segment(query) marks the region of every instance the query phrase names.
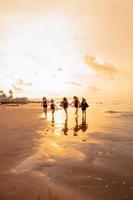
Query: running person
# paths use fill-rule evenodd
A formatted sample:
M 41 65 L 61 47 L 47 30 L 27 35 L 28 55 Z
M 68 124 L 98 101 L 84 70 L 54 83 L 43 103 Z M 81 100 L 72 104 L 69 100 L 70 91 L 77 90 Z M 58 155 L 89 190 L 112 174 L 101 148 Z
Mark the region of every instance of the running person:
M 79 101 L 78 97 L 74 96 L 73 99 L 74 99 L 72 103 L 71 104 L 72 106 L 73 104 L 76 110 L 75 112 L 76 116 L 78 113 L 78 109 L 80 105 L 80 101 Z
M 47 118 L 47 112 L 48 102 L 46 98 L 47 97 L 43 97 L 42 104 L 44 113 Z
M 62 102 L 61 103 L 62 108 L 63 107 L 66 114 L 66 118 L 68 116 L 67 109 L 68 109 L 68 105 L 69 105 L 68 101 L 66 97 L 64 97 Z
M 85 99 L 83 98 L 82 97 L 82 101 L 80 105 L 80 106 L 82 110 L 82 118 L 86 118 L 86 108 L 90 107 L 89 106 Z
M 50 101 L 50 107 L 52 114 L 52 119 L 54 119 L 55 108 L 57 108 L 57 107 L 53 99 Z

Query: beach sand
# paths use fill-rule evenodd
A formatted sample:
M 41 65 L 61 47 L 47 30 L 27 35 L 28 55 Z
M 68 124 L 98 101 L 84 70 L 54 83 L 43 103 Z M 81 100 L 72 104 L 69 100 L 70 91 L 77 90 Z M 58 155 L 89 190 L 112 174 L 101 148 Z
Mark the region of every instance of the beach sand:
M 133 126 L 133 114 L 130 112 L 112 111 L 103 107 L 103 105 L 93 105 L 88 109 L 86 121 L 82 119 L 81 110 L 78 117 L 74 115 L 74 108 L 69 108 L 69 113 L 68 120 L 65 119 L 64 111 L 59 109 L 55 114 L 55 119 L 51 121 L 51 114 L 49 111 L 47 119 L 45 118 L 40 104 L 29 104 L 17 106 L 0 105 L 0 200 L 73 200 L 133 200 L 133 136 L 132 132 Z

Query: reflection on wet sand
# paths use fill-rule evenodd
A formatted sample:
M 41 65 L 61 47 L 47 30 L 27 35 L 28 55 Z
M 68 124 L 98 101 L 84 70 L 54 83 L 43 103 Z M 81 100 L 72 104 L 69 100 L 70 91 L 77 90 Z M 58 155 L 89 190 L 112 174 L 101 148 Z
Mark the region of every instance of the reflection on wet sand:
M 55 180 L 60 180 L 61 183 L 68 183 L 74 188 L 76 184 L 84 193 L 84 190 L 88 197 L 91 192 L 94 196 L 96 195 L 101 197 L 97 200 L 104 199 L 105 194 L 107 195 L 107 199 L 111 200 L 116 199 L 120 200 L 124 198 L 131 200 L 131 194 L 127 195 L 127 188 L 132 188 L 129 178 L 127 176 L 126 181 L 123 182 L 123 177 L 122 175 L 124 170 L 125 178 L 128 173 L 128 169 L 126 172 L 126 166 L 127 165 L 123 164 L 122 174 L 119 168 L 119 161 L 123 163 L 123 159 L 117 150 L 118 144 L 112 143 L 109 137 L 115 133 L 112 130 L 108 135 L 99 130 L 102 130 L 101 125 L 104 127 L 110 124 L 113 125 L 113 118 L 107 121 L 107 116 L 98 115 L 94 120 L 94 112 L 93 117 L 88 115 L 89 119 L 89 135 L 88 132 L 88 119 L 84 116 L 78 115 L 80 116 L 69 115 L 69 119 L 64 119 L 63 115 L 55 116 L 54 131 L 53 137 L 51 137 L 52 141 L 48 144 L 48 148 L 52 149 L 48 154 L 55 159 L 54 166 L 56 170 Z M 46 151 L 46 141 L 44 149 L 40 146 L 42 152 Z M 51 169 L 52 173 L 48 172 L 48 176 L 52 176 L 54 172 Z M 56 132 L 60 133 L 60 137 L 56 138 Z M 128 165 L 131 165 L 127 157 L 124 157 L 128 163 Z M 117 196 L 117 191 L 120 191 L 121 197 Z M 99 140 L 100 137 L 106 140 Z M 114 166 L 116 167 L 111 167 L 110 162 Z M 96 193 L 96 188 L 100 189 Z M 97 128 L 99 132 L 93 132 L 97 130 Z M 104 131 L 108 129 L 103 128 Z M 107 162 L 103 162 L 104 159 Z M 71 172 L 72 176 L 69 176 Z M 87 199 L 92 199 L 91 197 Z M 121 149 L 121 146 L 118 147 Z M 108 138 L 109 140 L 106 142 Z M 79 137 L 72 137 L 77 136 Z
M 47 116 L 49 117 L 44 119 L 49 123 L 49 129 L 53 131 L 51 132 L 54 133 L 54 134 L 59 136 L 60 134 L 60 137 L 62 132 L 67 136 L 69 131 L 69 135 L 73 130 L 73 136 L 78 136 L 78 134 L 82 132 L 86 132 L 88 129 L 88 125 L 86 121 L 87 121 L 85 116 L 82 117 L 82 118 L 77 115 L 75 116 L 77 117 L 72 116 L 68 117 L 64 117 L 63 113 L 61 110 L 59 111 L 55 114 L 54 118 L 52 117 L 51 119 L 51 115 L 49 115 Z M 42 117 L 44 118 L 43 115 Z
M 88 124 L 86 122 L 86 116 L 84 117 L 82 117 L 82 125 L 81 123 L 80 128 L 84 133 L 88 128 Z
M 82 117 L 79 111 L 79 117 L 73 115 L 73 110 L 68 114 L 68 119 L 65 118 L 64 111 L 62 110 L 56 111 L 54 120 L 53 121 L 50 111 L 46 119 L 43 114 L 40 120 L 40 110 L 36 113 L 36 109 L 29 112 L 29 116 L 27 120 L 27 109 L 25 112 L 24 118 L 18 116 L 19 128 L 22 134 L 17 134 L 14 130 L 18 130 L 16 122 L 12 116 L 17 116 L 17 112 L 8 112 L 5 119 L 9 116 L 10 119 L 8 123 L 12 127 L 11 123 L 13 123 L 15 128 L 12 132 L 11 137 L 8 136 L 9 144 L 12 145 L 10 149 L 12 153 L 6 152 L 7 146 L 1 144 L 1 149 L 5 146 L 6 159 L 10 159 L 12 164 L 8 167 L 11 178 L 11 182 L 7 181 L 9 186 L 7 191 L 6 184 L 4 190 L 0 189 L 4 194 L 8 191 L 8 194 L 15 195 L 9 199 L 19 200 L 33 200 L 32 191 L 38 192 L 38 197 L 40 194 L 40 199 L 44 199 L 48 200 L 55 199 L 66 200 L 70 199 L 81 200 L 98 200 L 105 199 L 105 195 L 108 200 L 120 200 L 125 199 L 132 200 L 133 183 L 131 154 L 133 149 L 132 146 L 132 130 L 126 133 L 127 127 L 123 128 L 126 123 L 122 123 L 122 119 L 112 117 L 112 114 L 108 116 L 108 121 L 107 118 L 107 114 L 92 111 L 87 113 L 87 119 Z M 19 189 L 13 191 L 12 188 L 13 183 L 16 188 L 18 184 L 21 184 L 21 188 L 25 191 L 24 185 L 27 189 L 29 183 L 31 186 L 30 197 L 25 197 L 27 194 L 24 193 L 24 198 L 19 195 L 18 194 Z M 43 189 L 50 185 L 52 192 L 56 185 L 62 192 L 61 196 L 57 196 L 61 193 L 57 191 L 52 194 L 54 195 L 47 198 L 42 196 L 48 193 Z M 42 181 L 40 178 L 44 180 L 47 178 L 48 182 L 41 191 L 34 187 L 33 184 L 37 182 L 36 173 L 39 174 L 38 182 L 37 185 L 42 185 Z M 5 162 L 5 166 L 3 165 L 1 185 L 2 187 L 5 180 L 5 167 L 7 164 L 4 158 L 1 165 Z M 68 198 L 64 199 L 65 193 L 70 194 L 73 190 L 73 197 L 72 195 Z M 35 182 L 27 179 L 27 174 L 31 174 Z M 24 177 L 24 183 L 23 185 L 20 178 Z M 34 129 L 33 124 L 37 123 L 37 127 Z M 5 135 L 2 142 L 6 141 Z M 130 137 L 130 142 L 125 140 Z M 0 198 L 0 199 L 5 200 L 10 198 Z M 20 177 L 16 181 L 14 177 Z M 88 128 L 88 121 L 89 123 L 89 131 Z M 118 128 L 116 130 L 116 123 Z M 118 140 L 112 140 L 112 138 L 116 139 Z M 31 145 L 27 147 L 28 143 Z M 17 158 L 16 155 L 20 155 Z
M 74 132 L 74 136 L 75 136 L 79 135 L 77 133 L 80 129 L 79 125 L 78 124 L 78 116 L 76 116 L 75 119 L 75 123 Z
M 72 128 L 74 132 L 73 134 L 74 136 L 78 136 L 78 132 L 81 130 L 83 131 L 81 132 L 86 132 L 88 128 L 88 124 L 86 122 L 86 117 L 82 117 L 82 122 L 79 126 L 79 119 L 77 115 L 75 118 L 75 123 L 73 127 Z M 64 133 L 64 135 L 68 135 L 68 133 L 66 132 L 68 132 L 70 128 L 68 126 L 68 120 L 66 117 L 64 124 L 64 126 L 62 130 Z M 71 127 L 71 124 L 70 125 Z
M 64 133 L 64 135 L 67 135 L 68 129 L 69 131 L 68 126 L 68 119 L 66 117 L 64 124 L 64 126 L 62 130 Z

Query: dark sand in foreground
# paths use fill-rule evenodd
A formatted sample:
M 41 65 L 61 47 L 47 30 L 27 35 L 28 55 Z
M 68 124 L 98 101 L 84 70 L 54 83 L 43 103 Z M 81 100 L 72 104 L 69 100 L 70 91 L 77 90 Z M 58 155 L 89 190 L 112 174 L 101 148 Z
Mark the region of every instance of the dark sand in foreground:
M 0 200 L 66 200 L 70 199 L 77 200 L 133 200 L 133 148 L 132 121 L 133 117 L 126 117 L 119 113 L 106 113 L 92 107 L 88 110 L 86 122 L 81 120 L 81 112 L 77 118 L 74 114 L 74 108 L 69 109 L 69 118 L 66 122 L 63 110 L 58 110 L 55 116 L 55 120 L 51 122 L 51 117 L 50 112 L 46 120 L 42 114 L 42 110 L 39 104 L 30 104 L 13 107 L 5 105 L 0 105 Z

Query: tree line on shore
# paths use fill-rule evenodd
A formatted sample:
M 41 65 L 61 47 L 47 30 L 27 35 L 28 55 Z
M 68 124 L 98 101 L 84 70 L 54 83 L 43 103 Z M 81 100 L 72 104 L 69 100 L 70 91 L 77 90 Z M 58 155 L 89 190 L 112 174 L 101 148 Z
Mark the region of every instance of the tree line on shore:
M 8 93 L 8 95 L 6 95 L 6 93 L 2 90 L 0 90 L 0 97 L 4 97 L 2 98 L 6 97 L 4 98 L 8 97 L 12 99 L 13 97 L 13 91 L 10 89 Z
M 5 104 L 10 103 L 29 103 L 29 101 L 27 97 L 18 97 L 14 98 L 14 95 L 12 90 L 9 90 L 7 94 L 2 90 L 0 90 L 0 104 L 3 104 L 7 103 Z

